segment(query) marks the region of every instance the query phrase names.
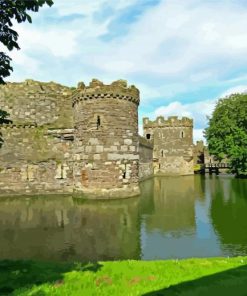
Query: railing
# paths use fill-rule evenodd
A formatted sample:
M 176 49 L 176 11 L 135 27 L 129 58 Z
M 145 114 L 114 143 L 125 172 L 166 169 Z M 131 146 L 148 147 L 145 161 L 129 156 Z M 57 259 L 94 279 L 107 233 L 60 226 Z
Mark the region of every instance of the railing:
M 203 164 L 202 167 L 203 168 L 207 169 L 214 168 L 231 168 L 231 167 L 229 163 L 205 163 L 207 164 Z
M 227 169 L 231 168 L 230 164 L 228 163 L 208 163 L 204 164 L 196 164 L 194 167 L 194 172 L 197 173 L 204 174 L 208 172 L 209 174 L 216 173 L 218 175 L 220 173 L 220 169 Z

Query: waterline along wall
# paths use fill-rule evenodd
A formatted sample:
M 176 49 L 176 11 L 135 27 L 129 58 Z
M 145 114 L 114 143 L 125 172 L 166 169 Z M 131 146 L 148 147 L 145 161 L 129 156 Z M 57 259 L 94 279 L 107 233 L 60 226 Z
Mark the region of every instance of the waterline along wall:
M 30 80 L 20 83 L 9 83 L 0 87 L 0 108 L 8 112 L 13 123 L 8 125 L 0 125 L 0 132 L 4 141 L 0 151 L 0 195 L 59 193 L 75 193 L 79 195 L 95 198 L 114 198 L 127 197 L 139 194 L 139 180 L 147 177 L 153 173 L 152 166 L 152 144 L 145 143 L 138 137 L 138 117 L 139 91 L 133 86 L 128 87 L 126 82 L 121 80 L 108 85 L 94 79 L 87 88 L 83 83 L 79 83 L 77 88 L 70 88 L 53 82 L 46 83 Z

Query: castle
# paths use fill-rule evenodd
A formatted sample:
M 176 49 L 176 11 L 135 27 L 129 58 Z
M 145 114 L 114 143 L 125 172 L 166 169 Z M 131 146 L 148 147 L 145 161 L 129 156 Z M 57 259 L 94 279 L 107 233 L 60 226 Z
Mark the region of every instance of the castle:
M 154 174 L 177 175 L 189 175 L 194 173 L 193 166 L 194 166 L 193 155 L 193 120 L 185 117 L 179 119 L 175 116 L 168 117 L 168 119 L 164 119 L 164 117 L 160 116 L 154 121 L 150 121 L 148 118 L 143 118 L 143 123 L 144 135 L 146 139 L 153 142 Z
M 49 83 L 27 80 L 23 83 L 10 83 L 0 86 L 0 108 L 8 112 L 13 123 L 0 126 L 0 130 L 4 142 L 0 152 L 0 195 L 16 195 L 53 193 L 62 194 L 72 193 L 91 198 L 117 198 L 134 196 L 139 194 L 139 181 L 156 174 L 178 174 L 185 175 L 193 173 L 192 135 L 193 123 L 191 119 L 171 117 L 166 120 L 162 117 L 158 117 L 154 123 L 144 117 L 144 137 L 138 136 L 138 108 L 140 100 L 139 90 L 133 86 L 128 86 L 126 81 L 120 80 L 107 85 L 94 78 L 88 86 L 80 82 L 77 88 L 67 87 L 53 82 Z

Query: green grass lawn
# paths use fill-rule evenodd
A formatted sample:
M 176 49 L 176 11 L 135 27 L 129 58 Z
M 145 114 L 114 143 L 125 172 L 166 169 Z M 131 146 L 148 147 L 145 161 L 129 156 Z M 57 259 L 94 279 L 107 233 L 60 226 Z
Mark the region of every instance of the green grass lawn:
M 78 263 L 71 264 L 67 263 L 49 263 L 29 261 L 0 261 L 0 295 L 34 295 L 38 296 L 49 295 L 87 295 L 105 295 L 109 296 L 118 295 L 168 295 L 197 296 L 229 295 L 234 296 L 247 295 L 247 257 L 236 257 L 234 258 L 219 258 L 176 260 L 154 261 L 123 261 L 90 263 L 86 264 Z

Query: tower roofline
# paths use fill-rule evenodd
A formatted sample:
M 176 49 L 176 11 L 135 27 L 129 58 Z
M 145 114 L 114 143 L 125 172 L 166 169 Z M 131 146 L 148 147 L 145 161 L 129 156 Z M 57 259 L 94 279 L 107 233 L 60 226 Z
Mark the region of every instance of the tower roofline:
M 130 101 L 138 105 L 140 101 L 140 95 L 139 91 L 134 85 L 128 86 L 127 81 L 123 80 L 119 80 L 115 81 L 108 85 L 94 78 L 87 87 L 83 82 L 79 82 L 77 88 L 74 93 L 72 97 L 73 105 L 79 101 L 86 100 L 98 99 L 109 98 L 113 98 L 125 100 Z
M 170 116 L 166 118 L 162 116 L 158 116 L 154 121 L 151 121 L 148 117 L 144 117 L 143 120 L 143 126 L 144 128 L 167 127 L 174 127 L 178 126 L 178 127 L 182 126 L 189 127 L 193 127 L 193 119 L 186 117 L 180 117 L 180 118 L 177 116 Z

